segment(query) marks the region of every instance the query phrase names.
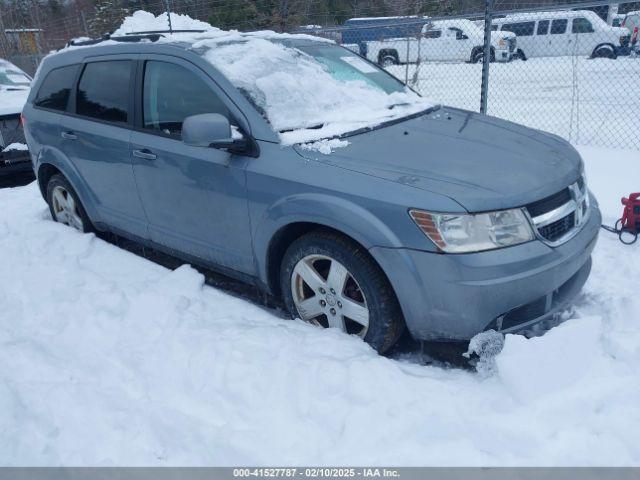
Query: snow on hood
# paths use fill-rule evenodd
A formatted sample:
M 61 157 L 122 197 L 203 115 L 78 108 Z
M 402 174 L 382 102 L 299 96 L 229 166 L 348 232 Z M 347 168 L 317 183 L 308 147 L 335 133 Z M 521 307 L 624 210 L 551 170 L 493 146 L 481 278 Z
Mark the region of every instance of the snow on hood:
M 185 15 L 171 14 L 172 27 L 176 29 L 205 30 L 200 33 L 179 33 L 162 37 L 159 42 L 179 42 L 191 44 L 193 48 L 204 52 L 203 57 L 218 69 L 262 111 L 285 145 L 310 142 L 333 137 L 419 112 L 433 106 L 432 102 L 426 100 L 407 88 L 389 94 L 369 81 L 342 79 L 330 72 L 328 67 L 294 46 L 283 44 L 295 40 L 313 41 L 320 45 L 335 45 L 332 41 L 302 34 L 280 34 L 270 31 L 251 32 L 225 31 Z M 153 30 L 166 30 L 168 26 L 166 13 L 156 16 L 149 12 L 138 11 L 125 19 L 114 35 Z M 361 67 L 374 71 L 378 68 L 363 61 Z M 345 50 L 345 57 L 354 54 Z
M 515 33 L 508 31 L 493 31 L 492 30 L 491 35 L 492 40 L 496 39 L 500 39 L 515 38 L 517 37 Z

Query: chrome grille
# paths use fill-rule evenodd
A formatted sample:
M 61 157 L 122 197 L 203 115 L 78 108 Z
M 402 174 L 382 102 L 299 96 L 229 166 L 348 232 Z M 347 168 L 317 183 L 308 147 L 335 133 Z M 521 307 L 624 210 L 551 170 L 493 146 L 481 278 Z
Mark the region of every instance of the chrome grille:
M 552 223 L 539 228 L 537 232 L 546 239 L 553 242 L 561 238 L 575 226 L 575 212 L 573 212 L 568 215 Z
M 539 201 L 528 205 L 525 209 L 539 238 L 551 246 L 557 246 L 567 241 L 577 233 L 588 217 L 589 209 L 589 197 L 584 179 L 582 176 L 577 182 L 557 193 Z

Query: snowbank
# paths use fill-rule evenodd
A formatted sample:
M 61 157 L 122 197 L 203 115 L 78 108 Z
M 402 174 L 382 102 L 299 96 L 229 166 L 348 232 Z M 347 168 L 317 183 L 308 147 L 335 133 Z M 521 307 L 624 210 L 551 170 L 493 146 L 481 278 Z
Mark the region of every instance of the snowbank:
M 12 143 L 2 150 L 3 154 L 4 152 L 15 151 L 27 151 L 28 149 L 27 145 L 23 143 Z
M 613 235 L 603 234 L 595 251 L 593 273 L 571 319 L 542 337 L 530 340 L 510 335 L 496 361 L 496 373 L 486 378 L 466 371 L 437 368 L 380 357 L 355 337 L 280 318 L 278 314 L 204 285 L 202 276 L 188 266 L 171 271 L 88 235 L 82 235 L 53 222 L 35 185 L 0 192 L 0 248 L 0 465 L 219 465 L 312 464 L 335 465 L 640 465 L 637 427 L 640 423 L 640 298 L 637 293 L 640 271 L 640 244 L 624 248 Z M 584 150 L 591 185 L 601 200 L 624 194 L 629 170 L 620 168 L 637 154 Z M 606 216 L 612 219 L 617 211 L 602 201 Z

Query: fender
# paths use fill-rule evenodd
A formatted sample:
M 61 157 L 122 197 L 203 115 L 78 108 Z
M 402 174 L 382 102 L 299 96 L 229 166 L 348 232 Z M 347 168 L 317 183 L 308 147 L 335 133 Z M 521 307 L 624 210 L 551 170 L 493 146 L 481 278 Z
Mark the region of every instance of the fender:
M 289 225 L 296 223 L 313 223 L 339 231 L 355 240 L 367 249 L 376 246 L 401 247 L 402 243 L 392 230 L 383 222 L 368 210 L 346 199 L 318 193 L 307 193 L 281 198 L 265 210 L 259 218 L 255 220 L 253 231 L 254 248 L 259 279 L 268 284 L 268 261 L 269 249 L 272 240 L 280 230 Z
M 38 178 L 42 167 L 46 164 L 56 167 L 66 178 L 74 189 L 80 200 L 87 214 L 94 225 L 102 222 L 96 207 L 98 202 L 86 183 L 75 166 L 62 151 L 54 147 L 48 146 L 42 146 L 38 154 L 35 171 Z

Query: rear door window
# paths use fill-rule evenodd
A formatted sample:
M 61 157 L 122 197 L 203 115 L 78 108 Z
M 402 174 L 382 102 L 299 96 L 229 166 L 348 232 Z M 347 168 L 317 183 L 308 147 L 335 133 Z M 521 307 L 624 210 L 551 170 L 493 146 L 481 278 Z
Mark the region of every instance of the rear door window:
M 542 20 L 538 22 L 537 31 L 537 35 L 546 35 L 548 34 L 550 21 L 548 20 Z
M 423 34 L 424 38 L 429 39 L 436 39 L 441 37 L 441 30 L 428 30 Z
M 519 37 L 526 36 L 531 36 L 534 32 L 535 22 L 523 22 L 504 24 L 502 28 L 503 31 L 510 31 L 514 33 Z
M 105 61 L 90 63 L 86 65 L 78 85 L 76 104 L 76 114 L 103 121 L 115 123 L 127 123 L 129 118 L 129 103 L 131 87 L 131 80 L 132 62 L 128 60 L 119 60 L 115 61 Z
M 566 33 L 567 29 L 568 21 L 567 19 L 557 19 L 552 21 L 551 25 L 550 34 L 562 34 Z
M 38 107 L 61 111 L 66 111 L 71 91 L 77 74 L 78 65 L 72 65 L 55 69 L 49 72 L 42 83 L 38 91 L 34 104 Z
M 212 89 L 198 75 L 184 67 L 176 64 L 159 61 L 147 61 L 145 65 L 143 92 L 143 127 L 154 132 L 178 138 L 181 137 L 182 124 L 185 118 L 194 115 L 208 113 L 219 113 L 230 119 L 230 111 Z

